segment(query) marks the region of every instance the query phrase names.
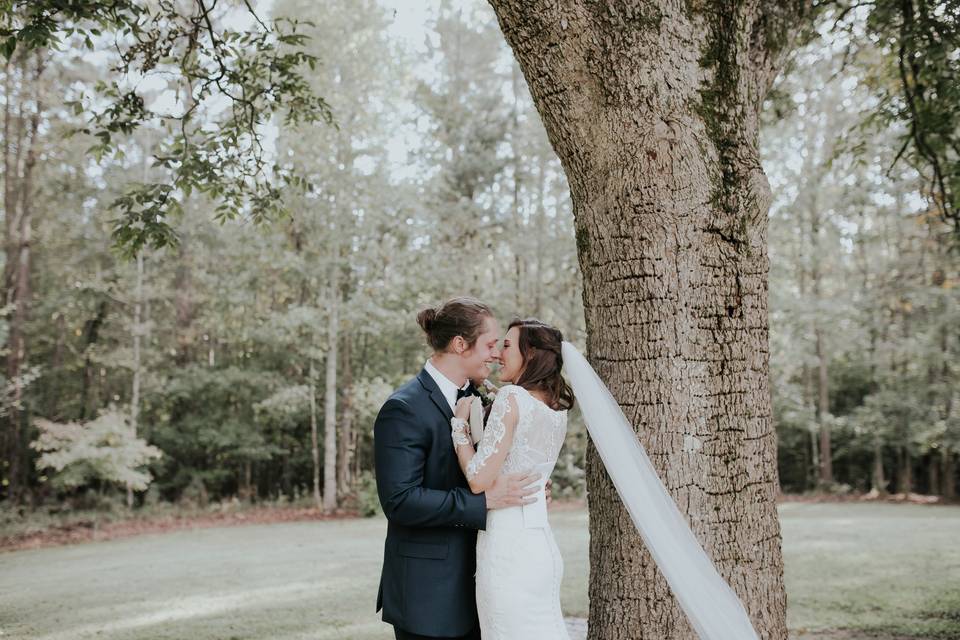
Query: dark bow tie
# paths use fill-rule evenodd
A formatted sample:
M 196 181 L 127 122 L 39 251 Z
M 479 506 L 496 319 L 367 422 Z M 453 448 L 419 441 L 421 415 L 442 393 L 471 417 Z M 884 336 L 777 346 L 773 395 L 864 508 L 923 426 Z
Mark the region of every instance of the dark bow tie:
M 478 396 L 480 395 L 477 389 L 471 381 L 466 388 L 457 390 L 457 394 L 456 401 L 468 396 Z

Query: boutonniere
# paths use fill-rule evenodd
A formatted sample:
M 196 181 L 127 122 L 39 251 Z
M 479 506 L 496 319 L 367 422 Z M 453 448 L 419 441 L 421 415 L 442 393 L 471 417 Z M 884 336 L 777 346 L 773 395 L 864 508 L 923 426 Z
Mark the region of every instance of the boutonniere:
M 486 407 L 493 403 L 498 387 L 497 387 L 487 379 L 481 385 L 476 388 L 483 406 Z

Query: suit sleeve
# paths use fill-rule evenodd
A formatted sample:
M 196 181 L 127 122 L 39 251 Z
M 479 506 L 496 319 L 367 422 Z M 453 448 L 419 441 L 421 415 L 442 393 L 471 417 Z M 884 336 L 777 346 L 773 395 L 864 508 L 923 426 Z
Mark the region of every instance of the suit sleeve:
M 485 529 L 487 509 L 485 495 L 473 493 L 465 487 L 456 487 L 447 491 L 422 487 L 425 464 L 430 445 L 430 433 L 402 400 L 391 398 L 381 409 L 374 424 L 374 448 L 377 489 L 380 503 L 388 520 L 405 526 L 426 527 L 460 526 L 475 529 Z

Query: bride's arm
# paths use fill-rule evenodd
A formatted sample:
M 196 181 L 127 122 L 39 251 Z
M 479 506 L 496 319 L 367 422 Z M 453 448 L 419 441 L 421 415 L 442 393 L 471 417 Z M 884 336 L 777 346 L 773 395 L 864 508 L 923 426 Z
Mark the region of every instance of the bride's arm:
M 465 443 L 461 438 L 461 443 L 454 442 L 459 463 L 468 481 L 471 490 L 474 494 L 485 492 L 493 486 L 511 446 L 518 420 L 518 407 L 516 399 L 512 393 L 497 393 L 477 451 L 474 451 L 468 437 Z M 458 403 L 456 416 L 469 416 L 470 399 L 465 398 Z

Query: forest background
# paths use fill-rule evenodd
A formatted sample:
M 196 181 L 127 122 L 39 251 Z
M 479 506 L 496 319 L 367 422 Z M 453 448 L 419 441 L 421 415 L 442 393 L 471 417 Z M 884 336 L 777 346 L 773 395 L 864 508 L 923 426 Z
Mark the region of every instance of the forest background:
M 153 146 L 171 134 L 163 124 L 142 127 L 112 147 L 70 132 L 88 126 L 89 97 L 115 60 L 109 47 L 69 40 L 55 53 L 42 49 L 12 56 L 4 69 L 6 307 L 0 334 L 6 347 L 2 482 L 6 523 L 32 512 L 90 509 L 118 512 L 160 505 L 200 506 L 228 502 L 316 504 L 324 510 L 374 514 L 378 508 L 372 477 L 372 420 L 391 390 L 417 373 L 429 353 L 414 320 L 417 310 L 454 294 L 471 294 L 490 302 L 503 323 L 515 315 L 540 317 L 581 347 L 585 338 L 582 288 L 568 184 L 492 10 L 481 1 L 444 1 L 412 12 L 398 2 L 276 0 L 269 12 L 308 21 L 304 48 L 317 59 L 310 86 L 326 102 L 334 124 L 266 124 L 265 151 L 312 184 L 276 180 L 289 212 L 266 225 L 255 215 L 231 216 L 214 194 L 186 190 L 165 246 L 118 246 L 117 202 L 131 182 L 149 183 L 165 170 L 150 158 Z M 864 11 L 822 15 L 811 41 L 796 51 L 765 105 L 760 145 L 775 200 L 769 214 L 770 369 L 781 490 L 785 493 L 857 494 L 922 493 L 955 500 L 960 432 L 957 391 L 960 260 L 922 172 L 903 158 L 904 125 L 878 116 L 897 77 L 881 42 L 869 38 Z M 576 414 L 553 481 L 555 497 L 583 498 L 586 434 Z M 129 78 L 159 111 L 179 102 L 175 89 L 154 78 Z M 220 29 L 245 18 L 226 4 L 210 15 Z M 212 123 L 223 106 L 203 104 Z

